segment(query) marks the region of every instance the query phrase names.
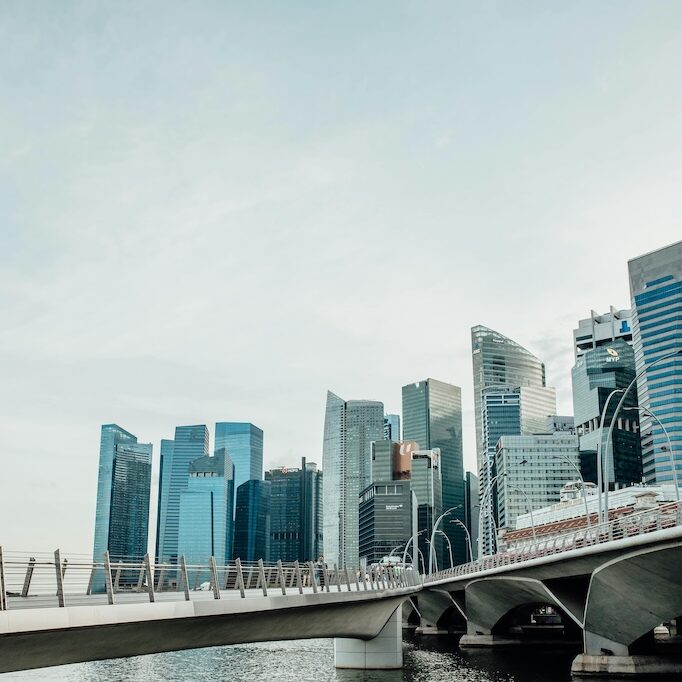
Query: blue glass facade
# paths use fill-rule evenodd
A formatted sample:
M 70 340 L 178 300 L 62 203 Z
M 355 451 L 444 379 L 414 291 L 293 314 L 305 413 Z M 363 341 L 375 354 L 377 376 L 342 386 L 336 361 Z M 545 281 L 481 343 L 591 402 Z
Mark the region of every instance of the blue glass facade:
M 638 372 L 664 356 L 682 349 L 682 241 L 632 260 L 628 264 L 633 308 L 635 361 Z M 678 481 L 682 483 L 682 355 L 661 362 L 641 376 L 638 382 L 639 403 L 653 412 L 665 427 L 671 439 Z M 671 483 L 673 476 L 667 439 L 662 426 L 645 414 L 641 414 L 641 439 L 644 482 L 649 483 Z
M 218 422 L 215 426 L 215 451 L 225 448 L 234 465 L 235 475 L 235 490 L 248 480 L 263 480 L 263 431 L 251 423 L 231 422 Z
M 461 387 L 429 378 L 423 381 L 403 386 L 402 391 L 403 417 L 403 433 L 405 440 L 415 440 L 421 449 L 439 449 L 441 454 L 440 459 L 440 478 L 442 485 L 442 501 L 443 511 L 455 507 L 460 507 L 447 518 L 463 521 L 465 517 L 465 509 L 462 428 L 462 410 Z M 452 545 L 455 564 L 465 563 L 466 549 L 463 537 L 454 524 L 444 523 L 442 529 L 448 536 Z M 439 549 L 439 560 L 441 565 L 445 565 L 445 553 L 444 542 Z
M 270 481 L 250 480 L 237 487 L 234 542 L 234 556 L 244 561 L 252 562 L 260 559 L 267 560 L 270 553 L 270 497 L 271 485 Z
M 139 561 L 147 552 L 151 473 L 152 444 L 137 444 L 137 438 L 114 423 L 101 426 L 101 433 L 95 530 L 93 548 L 93 560 L 101 563 L 104 552 L 108 550 L 112 558 L 127 558 Z M 98 592 L 104 590 L 104 575 L 96 575 L 92 590 Z
M 178 543 L 180 512 L 180 499 L 182 492 L 188 488 L 190 463 L 208 454 L 209 434 L 206 425 L 177 426 L 172 447 L 165 441 L 166 445 L 161 468 L 161 477 L 159 494 L 160 500 L 158 511 L 157 561 L 176 564 L 178 556 Z
M 184 556 L 188 565 L 208 566 L 209 557 L 214 556 L 219 566 L 225 564 L 231 559 L 233 530 L 232 516 L 233 500 L 233 484 L 234 466 L 223 448 L 213 457 L 205 456 L 193 461 L 190 465 L 187 488 L 180 495 L 178 545 L 178 556 Z M 194 580 L 202 582 L 208 575 L 208 567 L 205 571 L 193 571 Z

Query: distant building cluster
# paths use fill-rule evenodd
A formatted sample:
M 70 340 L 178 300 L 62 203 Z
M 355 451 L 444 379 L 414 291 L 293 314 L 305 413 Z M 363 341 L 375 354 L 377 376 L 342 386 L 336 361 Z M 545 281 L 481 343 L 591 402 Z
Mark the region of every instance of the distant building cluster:
M 631 308 L 592 313 L 573 330 L 575 363 L 572 369 L 573 415 L 557 415 L 555 388 L 546 385 L 545 363 L 520 344 L 487 326 L 477 325 L 471 331 L 477 472 L 464 472 L 461 387 L 431 377 L 402 386 L 402 414 L 387 414 L 380 400 L 346 400 L 328 391 L 322 437 L 322 470 L 304 457 L 298 467 L 263 470 L 263 432 L 251 423 L 220 422 L 215 425 L 213 453 L 209 452 L 209 430 L 205 425 L 177 426 L 173 440 L 161 440 L 155 554 L 158 562 L 175 565 L 183 558 L 188 565 L 206 566 L 210 557 L 222 564 L 238 557 L 244 561 L 322 561 L 339 568 L 407 559 L 423 571 L 454 565 L 528 541 L 528 528 L 539 522 L 548 534 L 581 516 L 586 524 L 597 512 L 597 484 L 612 492 L 607 510 L 645 506 L 655 498 L 670 499 L 675 483 L 682 480 L 682 241 L 629 261 Z M 137 437 L 114 424 L 102 425 L 94 546 L 95 560 L 107 550 L 112 557 L 141 558 L 147 552 L 153 445 L 137 443 Z M 604 468 L 598 466 L 598 452 L 603 452 Z

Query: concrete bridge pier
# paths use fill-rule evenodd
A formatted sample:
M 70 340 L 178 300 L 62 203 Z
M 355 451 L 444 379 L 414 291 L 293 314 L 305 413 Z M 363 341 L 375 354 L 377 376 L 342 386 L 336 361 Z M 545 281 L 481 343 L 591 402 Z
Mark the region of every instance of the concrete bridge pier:
M 367 640 L 348 638 L 335 638 L 334 644 L 335 668 L 367 670 L 400 669 L 403 665 L 402 638 L 402 605 L 395 610 L 395 611 L 381 630 L 374 638 Z

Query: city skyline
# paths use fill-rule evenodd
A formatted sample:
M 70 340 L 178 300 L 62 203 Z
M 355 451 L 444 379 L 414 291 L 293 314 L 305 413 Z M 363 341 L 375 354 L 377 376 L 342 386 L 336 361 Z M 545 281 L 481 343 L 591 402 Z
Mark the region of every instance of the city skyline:
M 559 7 L 437 3 L 425 10 L 414 2 L 347 8 L 268 5 L 238 9 L 207 0 L 200 13 L 181 3 L 146 3 L 127 12 L 76 0 L 71 3 L 3 3 L 2 98 L 0 276 L 0 369 L 3 379 L 0 439 L 7 481 L 19 481 L 32 461 L 34 499 L 25 513 L 36 547 L 59 535 L 75 551 L 90 551 L 91 529 L 81 527 L 94 508 L 99 424 L 118 423 L 158 449 L 179 424 L 251 421 L 265 431 L 264 468 L 321 459 L 325 390 L 384 403 L 387 414 L 400 412 L 400 387 L 428 376 L 462 387 L 465 468 L 476 471 L 469 333 L 477 323 L 499 330 L 544 360 L 560 413 L 571 412 L 572 329 L 588 310 L 630 307 L 627 261 L 679 239 L 682 138 L 676 114 L 682 106 L 680 7 L 664 3 L 572 3 Z M 25 507 L 19 486 L 7 486 L 0 498 L 0 514 Z M 24 546 L 22 529 L 10 527 L 4 542 Z M 152 510 L 158 489 L 158 462 L 154 456 Z M 393 325 L 380 325 L 393 301 Z

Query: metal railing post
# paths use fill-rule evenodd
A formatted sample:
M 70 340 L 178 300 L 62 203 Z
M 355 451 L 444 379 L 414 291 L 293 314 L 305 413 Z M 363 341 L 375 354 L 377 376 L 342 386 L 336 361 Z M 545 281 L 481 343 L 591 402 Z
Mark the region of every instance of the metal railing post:
M 350 579 L 347 567 L 345 567 L 344 570 L 348 592 L 352 591 L 351 590 L 351 586 Z
M 235 561 L 236 567 L 236 580 L 237 586 L 240 591 L 240 597 L 243 598 L 245 597 L 245 588 L 242 570 L 241 560 L 238 557 Z
M 286 589 L 283 570 L 282 561 L 278 559 L 277 564 L 277 569 L 278 579 L 280 583 L 282 595 L 286 596 Z
M 149 596 L 149 601 L 153 603 L 155 601 L 154 584 L 154 576 L 148 552 L 144 557 L 144 567 L 146 576 L 148 596 Z
M 341 588 L 339 572 L 337 565 L 338 564 L 334 564 L 335 583 L 338 589 L 338 592 L 341 592 Z
M 220 590 L 218 582 L 217 569 L 215 558 L 214 556 L 209 556 L 209 564 L 211 579 L 211 584 L 213 592 L 214 599 L 220 599 Z
M 261 584 L 263 595 L 267 597 L 267 585 L 265 575 L 263 560 L 259 558 L 258 562 L 258 566 L 259 580 Z
M 317 594 L 318 590 L 317 581 L 317 577 L 315 571 L 315 567 L 313 562 L 309 560 L 308 564 L 308 569 L 310 573 L 311 583 L 313 591 L 313 594 Z
M 28 597 L 30 586 L 36 560 L 35 561 L 35 557 L 30 557 L 28 564 L 24 582 L 21 593 L 21 597 Z
M 360 570 L 361 572 L 361 578 L 364 590 L 367 591 L 368 587 L 367 586 L 367 574 L 363 566 Z
M 4 562 L 3 559 L 2 547 L 0 545 L 0 611 L 7 610 L 7 598 L 5 580 Z
M 112 570 L 110 559 L 109 551 L 108 550 L 104 552 L 104 560 L 105 580 L 106 590 L 108 598 L 108 603 L 113 606 L 114 603 L 114 591 L 111 572 Z
M 181 555 L 179 560 L 180 568 L 180 580 L 182 584 L 185 598 L 186 602 L 190 600 L 189 582 L 187 572 L 186 560 L 184 555 Z
M 158 569 L 156 580 L 156 588 L 158 592 L 163 592 L 163 586 L 165 574 L 166 567 L 164 563 L 157 565 Z
M 65 607 L 64 594 L 64 586 L 61 557 L 59 548 L 54 551 L 54 560 L 56 575 L 57 592 L 56 594 L 59 607 Z
M 296 584 L 297 585 L 299 594 L 303 594 L 302 576 L 301 573 L 299 562 L 297 559 L 294 564 Z
M 359 578 L 359 570 L 355 570 L 354 575 L 355 575 L 356 591 L 360 591 Z

